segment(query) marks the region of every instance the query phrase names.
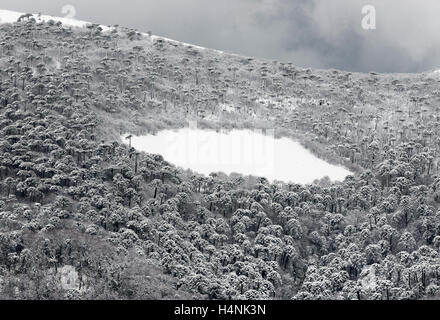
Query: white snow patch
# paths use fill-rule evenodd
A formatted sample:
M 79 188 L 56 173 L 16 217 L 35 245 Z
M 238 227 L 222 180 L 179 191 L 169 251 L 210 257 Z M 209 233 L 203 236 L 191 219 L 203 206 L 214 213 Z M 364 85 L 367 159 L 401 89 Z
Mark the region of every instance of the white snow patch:
M 61 69 L 61 65 L 62 66 L 60 62 L 57 60 L 55 60 L 55 66 L 57 70 Z
M 203 47 L 187 43 L 175 40 L 160 36 L 155 35 L 151 35 L 151 39 L 153 40 L 157 40 L 160 39 L 166 42 L 170 42 L 173 43 L 183 46 L 191 47 L 198 50 L 210 50 L 212 51 L 220 54 L 224 54 L 225 52 L 220 50 L 214 49 L 210 49 Z M 150 36 L 146 33 L 140 33 L 145 36 Z
M 78 272 L 73 265 L 65 265 L 58 268 L 57 273 L 55 273 L 55 268 L 50 268 L 51 272 L 59 277 L 61 287 L 65 290 L 77 290 L 80 292 L 84 292 L 86 289 L 86 285 L 83 284 L 87 281 L 87 277 L 84 275 L 82 275 L 82 280 L 80 280 L 80 276 Z M 81 283 L 79 283 L 82 282 L 82 286 Z
M 362 270 L 360 274 L 360 277 L 363 290 L 367 291 L 368 292 L 373 291 L 376 289 L 377 285 L 377 280 L 375 267 L 372 265 L 370 266 L 365 266 Z

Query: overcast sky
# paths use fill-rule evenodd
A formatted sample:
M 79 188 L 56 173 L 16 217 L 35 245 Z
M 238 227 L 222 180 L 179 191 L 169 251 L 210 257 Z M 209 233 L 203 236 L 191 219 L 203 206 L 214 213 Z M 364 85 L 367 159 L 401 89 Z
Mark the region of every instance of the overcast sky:
M 342 69 L 351 71 L 412 72 L 440 69 L 440 0 L 223 0 L 41 0 L 1 0 L 0 8 L 4 9 L 63 16 L 62 9 L 64 5 L 73 5 L 76 10 L 76 18 L 93 22 L 111 25 L 118 24 L 197 45 L 229 51 L 246 55 L 293 62 L 299 66 Z M 362 28 L 361 22 L 363 18 L 362 9 L 363 5 L 373 5 L 376 9 L 376 29 L 367 31 Z

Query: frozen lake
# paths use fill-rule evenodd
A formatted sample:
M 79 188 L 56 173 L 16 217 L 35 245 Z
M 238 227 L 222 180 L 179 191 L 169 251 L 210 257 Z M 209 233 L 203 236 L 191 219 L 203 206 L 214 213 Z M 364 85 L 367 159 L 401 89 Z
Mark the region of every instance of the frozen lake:
M 272 130 L 263 131 L 259 130 L 244 130 L 220 131 L 185 128 L 177 130 L 168 130 L 160 131 L 155 135 L 133 136 L 131 140 L 132 147 L 140 151 L 162 155 L 165 160 L 179 167 L 207 175 L 213 172 L 236 173 L 265 177 L 271 181 L 275 180 L 305 184 L 327 176 L 334 181 L 341 181 L 348 175 L 353 173 L 342 167 L 332 165 L 318 158 L 294 140 L 287 138 L 275 139 Z M 124 142 L 128 144 L 125 134 L 122 138 Z

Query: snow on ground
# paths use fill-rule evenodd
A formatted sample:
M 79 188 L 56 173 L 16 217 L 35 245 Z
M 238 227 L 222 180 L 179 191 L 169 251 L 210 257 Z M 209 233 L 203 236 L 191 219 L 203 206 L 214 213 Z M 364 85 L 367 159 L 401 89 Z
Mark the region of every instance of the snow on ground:
M 375 267 L 372 265 L 363 268 L 360 274 L 361 284 L 364 291 L 369 292 L 375 291 L 375 290 L 377 286 L 377 280 Z
M 70 18 L 49 16 L 47 15 L 34 14 L 31 16 L 38 22 L 46 22 L 50 20 L 56 21 L 60 21 L 64 26 L 76 27 L 83 28 L 87 26 L 90 22 L 83 21 Z M 0 23 L 12 23 L 16 22 L 24 13 L 17 12 L 8 10 L 0 10 Z M 108 31 L 112 29 L 108 26 L 100 25 L 103 31 Z
M 151 37 L 152 40 L 156 40 L 160 39 L 164 41 L 174 43 L 183 46 L 191 47 L 198 50 L 208 50 L 207 48 L 191 44 L 174 40 L 164 37 L 153 35 Z M 220 54 L 224 54 L 225 52 L 220 50 L 214 49 L 208 49 L 215 52 L 216 52 Z M 146 36 L 150 36 L 146 33 L 142 33 L 142 35 Z
M 0 10 L 0 23 L 9 23 L 16 22 L 18 19 L 22 14 L 14 11 L 4 10 Z

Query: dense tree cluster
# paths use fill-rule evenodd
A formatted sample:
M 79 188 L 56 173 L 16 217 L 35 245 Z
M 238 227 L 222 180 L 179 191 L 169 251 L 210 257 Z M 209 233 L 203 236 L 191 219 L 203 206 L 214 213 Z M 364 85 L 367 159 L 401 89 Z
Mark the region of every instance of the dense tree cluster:
M 295 68 L 293 64 L 260 60 L 200 49 L 117 27 L 106 33 L 96 24 L 83 29 L 65 27 L 59 22 L 40 23 L 29 17 L 16 23 L 0 25 L 0 298 L 27 299 L 151 299 L 174 298 L 245 299 L 432 299 L 440 296 L 440 179 L 438 175 L 439 130 L 438 105 L 438 82 L 433 75 L 398 75 L 356 74 Z M 185 125 L 182 119 L 198 119 L 204 126 L 279 127 L 278 134 L 293 136 L 326 160 L 347 165 L 357 173 L 340 183 L 332 183 L 325 179 L 310 185 L 287 183 L 269 183 L 265 178 L 248 178 L 218 173 L 203 176 L 178 169 L 158 155 L 140 153 L 121 142 L 120 134 L 129 131 L 155 130 Z M 72 266 L 76 279 L 74 285 L 64 285 L 63 272 Z

